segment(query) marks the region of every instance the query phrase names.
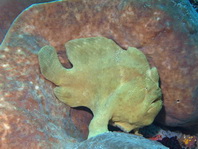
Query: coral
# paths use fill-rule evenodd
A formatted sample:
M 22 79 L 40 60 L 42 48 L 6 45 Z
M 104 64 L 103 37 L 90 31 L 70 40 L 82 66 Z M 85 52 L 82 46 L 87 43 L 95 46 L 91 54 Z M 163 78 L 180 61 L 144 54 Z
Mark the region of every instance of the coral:
M 66 59 L 64 45 L 68 40 L 88 37 L 101 36 L 113 39 L 117 43 L 123 48 L 132 47 L 136 47 L 146 55 L 151 66 L 157 67 L 160 78 L 160 84 L 163 94 L 163 104 L 164 110 L 161 110 L 158 120 L 161 124 L 172 126 L 180 126 L 192 128 L 194 133 L 196 129 L 193 125 L 197 126 L 198 122 L 198 79 L 197 75 L 198 69 L 198 50 L 197 46 L 198 40 L 198 26 L 197 22 L 198 15 L 187 0 L 172 0 L 168 1 L 158 0 L 147 1 L 143 0 L 107 0 L 103 1 L 93 0 L 67 0 L 41 4 L 31 6 L 20 14 L 13 23 L 6 35 L 0 47 L 0 100 L 1 104 L 0 115 L 0 148 L 27 148 L 27 144 L 32 148 L 68 148 L 68 143 L 73 143 L 82 140 L 82 135 L 87 136 L 90 117 L 86 117 L 91 113 L 82 112 L 77 109 L 70 108 L 55 98 L 52 90 L 55 86 L 50 82 L 45 80 L 39 72 L 37 53 L 42 46 L 51 45 L 56 48 L 60 59 L 64 66 L 69 66 L 68 60 Z M 7 10 L 6 16 L 10 16 L 10 12 L 16 14 L 15 7 L 2 7 L 6 9 L 1 9 L 0 15 L 3 15 L 2 10 Z M 7 19 L 3 16 L 3 21 L 0 21 L 4 25 Z M 14 5 L 18 5 L 15 0 L 12 0 Z M 106 142 L 99 142 L 107 143 L 111 142 L 111 138 Z M 11 0 L 3 0 L 7 2 Z
M 181 143 L 184 148 L 196 148 L 197 147 L 196 142 L 197 144 L 197 137 L 196 136 L 184 135 L 182 139 L 181 137 L 180 141 L 183 143 Z
M 64 43 L 72 39 L 97 36 L 102 36 L 113 39 L 117 43 L 123 48 L 132 47 L 136 47 L 146 55 L 151 66 L 157 67 L 160 78 L 160 86 L 163 93 L 163 104 L 164 109 L 160 111 L 157 121 L 168 126 L 175 126 L 188 127 L 198 123 L 198 86 L 197 67 L 198 63 L 197 48 L 198 24 L 197 26 L 198 15 L 187 0 L 178 1 L 176 0 L 166 1 L 152 0 L 154 1 L 128 0 L 106 0 L 105 3 L 103 1 L 77 0 L 69 0 L 50 3 L 35 5 L 25 11 L 16 19 L 4 40 L 3 46 L 8 47 L 17 47 L 23 50 L 34 50 L 35 54 L 44 45 L 51 45 L 56 48 L 64 65 L 69 65 L 64 53 Z
M 193 6 L 198 13 L 198 0 L 189 0 L 190 2 Z
M 93 37 L 91 38 L 83 38 L 70 41 L 66 43 L 67 54 L 70 61 L 73 64 L 73 68 L 69 69 L 64 68 L 59 61 L 55 49 L 50 46 L 43 47 L 39 52 L 39 61 L 42 74 L 49 80 L 59 86 L 54 89 L 54 92 L 57 98 L 68 105 L 72 107 L 84 106 L 90 108 L 94 115 L 89 126 L 89 138 L 108 131 L 107 126 L 109 122 L 127 132 L 138 129 L 143 126 L 151 124 L 162 106 L 161 95 L 161 91 L 158 84 L 159 78 L 156 67 L 150 68 L 150 67 L 144 54 L 135 48 L 130 47 L 126 50 L 123 50 L 111 40 L 103 37 Z
M 105 133 L 89 139 L 78 144 L 76 145 L 78 146 L 71 148 L 74 149 L 169 149 L 157 141 L 154 141 L 146 139 L 144 137 L 131 134 L 122 133 L 114 132 L 108 132 L 110 133 Z
M 46 2 L 53 1 L 51 0 L 30 0 L 26 1 L 22 0 L 1 0 L 0 3 L 0 19 L 4 21 L 0 21 L 0 43 L 1 43 L 5 35 L 15 18 L 25 9 L 31 5 L 35 3 Z
M 162 138 L 164 139 L 157 141 L 160 142 L 165 146 L 169 147 L 171 149 L 182 149 L 182 148 L 179 143 L 177 139 L 177 137 L 170 137 L 172 138 L 164 137 L 166 138 Z

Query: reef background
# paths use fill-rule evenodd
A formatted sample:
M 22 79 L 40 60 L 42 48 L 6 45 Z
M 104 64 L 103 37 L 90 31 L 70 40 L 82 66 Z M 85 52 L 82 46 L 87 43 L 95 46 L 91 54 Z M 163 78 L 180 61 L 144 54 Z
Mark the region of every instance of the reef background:
M 164 108 L 158 116 L 156 121 L 165 125 L 173 127 L 192 128 L 195 130 L 198 123 L 198 68 L 196 67 L 198 64 L 198 16 L 195 9 L 191 5 L 189 1 L 170 0 L 165 2 L 162 0 L 141 1 L 137 0 L 117 0 L 113 1 L 109 0 L 96 1 L 84 0 L 77 0 L 73 1 L 59 1 L 52 3 L 41 4 L 32 6 L 27 9 L 16 18 L 8 32 L 7 31 L 12 21 L 20 11 L 37 1 L 2 1 L 0 5 L 0 30 L 1 39 L 4 39 L 0 47 L 0 99 L 1 103 L 0 116 L 0 122 L 1 148 L 15 148 L 13 147 L 25 148 L 27 145 L 33 148 L 50 146 L 53 147 L 60 147 L 72 145 L 85 139 L 87 135 L 87 127 L 92 116 L 89 112 L 84 111 L 80 109 L 71 109 L 57 100 L 53 94 L 54 85 L 44 79 L 40 73 L 37 56 L 37 53 L 41 47 L 49 44 L 57 48 L 62 63 L 67 67 L 71 67 L 70 63 L 66 60 L 64 43 L 72 39 L 95 36 L 104 36 L 112 39 L 124 48 L 131 46 L 136 47 L 144 52 L 148 58 L 151 65 L 156 66 L 159 70 L 161 81 L 161 87 L 163 92 Z M 21 7 L 15 7 L 16 4 Z

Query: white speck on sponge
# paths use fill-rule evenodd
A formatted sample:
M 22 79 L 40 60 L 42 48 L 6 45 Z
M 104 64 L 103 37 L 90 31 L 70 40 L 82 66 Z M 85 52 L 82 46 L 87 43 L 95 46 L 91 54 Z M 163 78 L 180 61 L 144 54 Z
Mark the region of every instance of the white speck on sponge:
M 9 64 L 2 64 L 2 67 L 5 68 L 9 66 Z
M 7 47 L 3 50 L 6 52 L 10 51 L 11 50 Z
M 35 89 L 38 90 L 39 88 L 38 84 L 37 86 L 36 84 Z

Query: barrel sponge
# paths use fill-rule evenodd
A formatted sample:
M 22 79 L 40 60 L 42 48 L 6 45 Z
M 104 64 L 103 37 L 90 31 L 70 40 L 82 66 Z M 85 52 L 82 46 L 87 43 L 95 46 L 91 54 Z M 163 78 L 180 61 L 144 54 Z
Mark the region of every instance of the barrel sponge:
M 57 86 L 54 90 L 55 95 L 59 100 L 72 107 L 84 106 L 90 108 L 94 116 L 89 125 L 89 138 L 108 131 L 107 127 L 109 123 L 120 128 L 125 131 L 128 132 L 132 130 L 136 130 L 141 127 L 151 124 L 162 107 L 161 90 L 159 87 L 159 78 L 157 70 L 155 67 L 151 68 L 144 54 L 136 48 L 130 47 L 126 50 L 124 50 L 117 45 L 113 40 L 102 37 L 92 37 L 86 38 L 76 39 L 69 41 L 65 44 L 68 58 L 74 67 L 68 69 L 63 67 L 59 60 L 55 49 L 50 46 L 45 46 L 40 50 L 38 55 L 41 72 L 45 78 L 57 85 Z

